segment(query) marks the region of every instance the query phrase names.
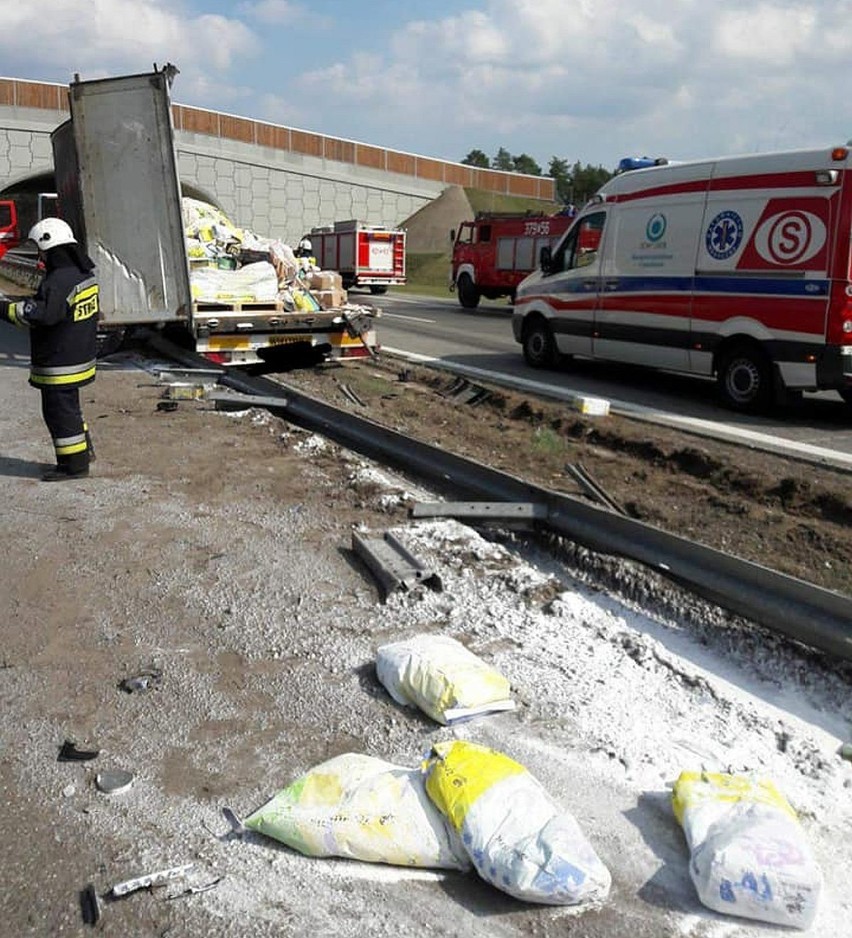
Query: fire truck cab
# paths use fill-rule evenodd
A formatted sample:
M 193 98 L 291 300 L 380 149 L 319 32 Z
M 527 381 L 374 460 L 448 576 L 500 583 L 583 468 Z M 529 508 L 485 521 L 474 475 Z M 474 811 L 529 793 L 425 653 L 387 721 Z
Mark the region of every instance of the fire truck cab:
M 507 295 L 514 302 L 515 287 L 535 268 L 542 247 L 553 247 L 571 223 L 571 215 L 540 215 L 509 213 L 479 213 L 474 220 L 462 222 L 457 231 L 450 232 L 453 246 L 449 286 L 450 291 L 457 290 L 461 307 L 475 309 L 482 298 L 496 299 Z
M 0 259 L 10 249 L 19 245 L 21 240 L 18 222 L 17 208 L 13 199 L 2 199 L 0 203 Z

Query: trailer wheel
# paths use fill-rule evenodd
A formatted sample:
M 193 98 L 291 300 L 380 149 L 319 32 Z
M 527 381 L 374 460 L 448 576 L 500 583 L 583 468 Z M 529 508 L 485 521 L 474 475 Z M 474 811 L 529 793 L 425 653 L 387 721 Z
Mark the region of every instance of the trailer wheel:
M 96 358 L 101 359 L 118 351 L 121 347 L 126 337 L 126 330 L 123 328 L 114 328 L 107 330 L 99 330 L 97 334 L 96 347 Z
M 382 295 L 387 293 L 388 289 L 387 285 L 374 285 L 369 286 L 370 293 L 374 295 Z
M 526 362 L 531 366 L 537 368 L 550 368 L 556 366 L 559 362 L 561 357 L 558 351 L 552 331 L 548 323 L 543 318 L 536 318 L 528 324 L 524 331 L 523 340 L 523 352 Z
M 457 287 L 459 301 L 463 308 L 474 309 L 479 305 L 480 297 L 480 292 L 472 280 L 469 274 L 464 273 L 458 278 Z
M 773 379 L 771 365 L 767 357 L 756 345 L 740 344 L 721 354 L 717 368 L 717 386 L 723 400 L 729 408 L 742 412 L 758 412 L 768 409 L 773 397 Z

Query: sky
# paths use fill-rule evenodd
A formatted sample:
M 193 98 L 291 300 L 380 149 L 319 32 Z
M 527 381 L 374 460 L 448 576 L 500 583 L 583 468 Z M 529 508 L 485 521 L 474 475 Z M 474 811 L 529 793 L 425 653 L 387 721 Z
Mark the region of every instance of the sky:
M 143 72 L 169 61 L 181 69 L 172 91 L 173 101 L 422 155 L 458 161 L 477 148 L 493 159 L 499 148 L 533 157 L 545 172 L 552 157 L 613 169 L 623 156 L 662 156 L 672 160 L 840 144 L 852 137 L 847 91 L 852 59 L 851 0 L 602 0 L 246 0 L 0 0 L 0 76 L 65 83 L 78 73 L 84 79 Z

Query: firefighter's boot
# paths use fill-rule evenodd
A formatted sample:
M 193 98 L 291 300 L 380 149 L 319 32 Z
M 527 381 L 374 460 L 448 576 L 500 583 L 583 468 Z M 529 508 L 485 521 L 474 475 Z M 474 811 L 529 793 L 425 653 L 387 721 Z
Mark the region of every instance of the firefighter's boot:
M 89 452 L 84 452 L 71 455 L 58 457 L 56 466 L 42 474 L 42 481 L 48 482 L 69 481 L 87 478 L 89 474 Z

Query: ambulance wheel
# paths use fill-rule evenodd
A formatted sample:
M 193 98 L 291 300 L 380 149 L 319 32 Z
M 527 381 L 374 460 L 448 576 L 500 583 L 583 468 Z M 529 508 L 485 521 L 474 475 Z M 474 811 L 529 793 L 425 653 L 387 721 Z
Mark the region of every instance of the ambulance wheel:
M 560 357 L 550 326 L 544 319 L 534 319 L 527 327 L 524 332 L 523 343 L 523 352 L 526 362 L 531 366 L 537 368 L 551 368 L 558 364 Z
M 769 408 L 773 395 L 773 378 L 771 365 L 765 354 L 758 347 L 745 344 L 733 347 L 721 356 L 717 369 L 717 385 L 723 400 L 729 408 L 742 412 L 758 412 Z
M 467 309 L 475 309 L 479 304 L 481 294 L 469 275 L 465 273 L 460 276 L 457 283 L 458 296 L 460 304 Z
M 388 289 L 387 285 L 370 285 L 369 290 L 372 295 L 382 295 L 387 293 Z

